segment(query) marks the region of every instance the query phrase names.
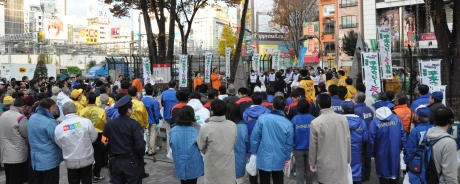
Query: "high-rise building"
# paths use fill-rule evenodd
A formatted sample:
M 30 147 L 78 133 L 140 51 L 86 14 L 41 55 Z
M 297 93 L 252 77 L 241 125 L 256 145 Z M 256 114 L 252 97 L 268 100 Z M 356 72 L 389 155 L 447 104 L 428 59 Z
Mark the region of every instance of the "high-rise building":
M 42 31 L 42 23 L 43 25 L 42 19 L 43 13 L 41 8 L 40 5 L 31 5 L 28 7 L 30 8 L 25 10 L 25 32 L 35 32 Z
M 5 22 L 4 26 L 0 27 L 0 29 L 4 29 L 4 35 L 0 35 L 1 36 L 8 36 L 25 33 L 24 32 L 24 0 L 9 0 L 3 3 L 5 4 L 4 8 L 4 22 Z
M 343 44 L 342 40 L 343 36 L 348 34 L 348 32 L 352 30 L 356 33 L 360 34 L 362 36 L 364 29 L 363 23 L 362 8 L 362 4 L 363 0 L 337 0 L 338 12 L 338 27 L 339 41 L 338 39 L 339 47 L 341 48 Z M 345 65 L 347 66 L 352 64 L 351 63 L 353 55 L 349 56 L 340 49 L 339 54 L 338 58 L 340 66 Z
M 228 7 L 211 6 L 207 6 L 204 8 L 199 10 L 197 13 L 193 23 L 192 30 L 194 43 L 189 42 L 188 47 L 192 44 L 196 47 L 201 48 L 201 50 L 216 50 L 218 46 L 218 42 L 222 33 L 223 27 L 233 21 L 229 19 Z

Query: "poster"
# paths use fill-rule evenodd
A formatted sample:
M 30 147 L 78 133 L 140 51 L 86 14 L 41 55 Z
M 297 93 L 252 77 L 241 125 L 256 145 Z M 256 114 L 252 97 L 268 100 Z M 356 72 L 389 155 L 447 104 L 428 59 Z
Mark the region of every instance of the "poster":
M 144 82 L 145 84 L 150 83 L 152 82 L 151 77 L 151 71 L 150 67 L 151 69 L 150 60 L 148 58 L 144 57 L 143 59 L 142 57 L 143 65 L 143 76 Z
M 382 70 L 382 78 L 385 79 L 393 79 L 392 68 L 391 47 L 391 30 L 389 26 L 381 26 L 377 28 L 377 36 L 379 45 L 380 55 L 380 62 Z
M 44 22 L 45 39 L 67 39 L 68 35 L 68 28 L 67 24 L 64 23 L 61 18 L 57 17 L 55 17 L 51 19 L 45 19 Z
M 231 49 L 230 47 L 226 47 L 226 53 L 225 57 L 226 61 L 226 65 L 225 66 L 226 70 L 225 75 L 226 73 L 226 77 L 230 77 L 230 63 Z
M 210 76 L 212 72 L 211 70 L 213 69 L 211 67 L 212 63 L 212 53 L 210 52 L 206 52 L 205 55 L 205 65 L 204 80 L 205 78 L 204 82 L 206 83 L 210 83 Z
M 84 35 L 86 39 L 86 44 L 98 44 L 98 29 L 90 28 L 85 28 L 85 32 Z
M 273 52 L 277 50 L 278 50 L 278 45 L 259 45 L 259 54 L 264 57 L 267 57 L 267 59 L 269 55 L 273 55 Z
M 389 26 L 391 29 L 391 40 L 392 44 L 391 44 L 393 48 L 391 49 L 398 49 L 400 38 L 400 31 L 399 20 L 400 22 L 399 10 L 397 9 L 388 10 L 390 9 L 386 10 L 382 10 L 380 18 L 380 25 Z
M 404 48 L 408 48 L 409 44 L 412 49 L 416 43 L 416 30 L 415 17 L 415 13 L 410 11 L 405 10 L 404 13 L 403 18 L 403 22 L 404 44 Z
M 188 66 L 187 62 L 188 56 L 186 55 L 180 55 L 179 66 L 179 87 L 187 87 L 187 78 L 188 78 L 187 74 L 188 70 L 187 66 Z
M 171 65 L 169 64 L 153 64 L 153 70 L 152 77 L 155 82 L 160 83 L 168 83 L 170 80 L 171 82 Z
M 279 70 L 280 66 L 280 52 L 281 51 L 277 50 L 273 52 L 272 63 L 272 69 L 276 70 L 274 71 L 277 72 Z
M 437 60 L 433 61 L 419 61 L 420 65 L 421 83 L 430 86 L 441 86 L 441 78 L 440 74 L 441 70 L 441 60 Z
M 260 54 L 254 54 L 252 60 L 252 68 L 254 71 L 256 75 L 259 75 L 260 69 Z
M 376 102 L 378 98 L 378 95 L 381 91 L 381 85 L 379 69 L 378 62 L 378 54 L 374 52 L 371 52 L 367 53 L 363 53 L 364 78 L 365 83 L 366 87 L 366 96 L 371 96 L 373 97 Z
M 430 92 L 432 93 L 438 91 L 442 92 L 443 93 L 443 97 L 444 97 L 442 101 L 442 104 L 446 105 L 445 101 L 446 97 L 446 86 L 444 85 L 440 86 L 430 86 Z

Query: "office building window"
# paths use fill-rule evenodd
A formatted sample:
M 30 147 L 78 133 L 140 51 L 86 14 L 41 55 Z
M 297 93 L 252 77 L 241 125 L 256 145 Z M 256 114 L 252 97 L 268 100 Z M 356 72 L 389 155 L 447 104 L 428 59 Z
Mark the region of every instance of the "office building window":
M 341 17 L 342 22 L 340 23 L 342 23 L 340 27 L 341 29 L 352 28 L 356 28 L 358 26 L 357 21 L 357 16 L 345 16 Z
M 325 42 L 324 45 L 324 51 L 327 53 L 335 53 L 335 42 Z
M 343 8 L 356 6 L 358 5 L 357 0 L 341 0 L 340 8 Z
M 335 14 L 335 8 L 334 4 L 329 4 L 327 5 L 323 5 L 323 16 L 331 16 Z

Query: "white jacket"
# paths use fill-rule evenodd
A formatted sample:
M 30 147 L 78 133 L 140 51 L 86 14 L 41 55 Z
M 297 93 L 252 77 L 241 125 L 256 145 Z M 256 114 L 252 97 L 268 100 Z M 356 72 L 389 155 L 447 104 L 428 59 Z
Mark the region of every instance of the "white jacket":
M 199 99 L 191 99 L 188 103 L 187 105 L 191 106 L 194 110 L 195 114 L 195 118 L 198 124 L 203 125 L 205 122 L 210 116 L 210 111 L 204 107 Z
M 85 167 L 94 163 L 94 158 L 93 156 L 94 152 L 92 144 L 98 138 L 98 134 L 92 123 L 89 119 L 82 118 L 73 113 L 65 115 L 64 120 L 56 127 L 55 132 L 55 141 L 58 146 L 62 149 L 63 157 L 65 160 L 65 164 L 68 169 L 77 169 Z
M 64 115 L 62 111 L 62 106 L 67 102 L 72 101 L 69 96 L 68 96 L 62 92 L 61 92 L 57 95 L 57 99 L 56 104 L 59 108 L 60 116 L 57 120 L 61 122 L 64 120 Z

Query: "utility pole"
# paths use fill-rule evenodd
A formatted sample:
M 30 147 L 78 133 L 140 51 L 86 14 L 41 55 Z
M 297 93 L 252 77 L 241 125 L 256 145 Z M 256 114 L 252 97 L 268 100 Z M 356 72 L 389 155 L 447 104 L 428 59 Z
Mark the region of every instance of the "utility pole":
M 141 16 L 143 12 L 141 11 L 139 14 L 138 20 L 139 26 L 138 45 L 139 49 L 138 50 L 138 55 L 140 56 L 142 53 L 142 49 L 141 34 Z

